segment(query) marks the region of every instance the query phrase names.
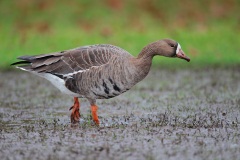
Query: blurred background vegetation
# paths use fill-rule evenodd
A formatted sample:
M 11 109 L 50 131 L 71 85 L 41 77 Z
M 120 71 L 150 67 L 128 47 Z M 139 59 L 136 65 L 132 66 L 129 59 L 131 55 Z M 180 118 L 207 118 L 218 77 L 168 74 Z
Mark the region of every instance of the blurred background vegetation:
M 154 57 L 154 65 L 171 67 L 177 65 L 190 67 L 199 66 L 240 66 L 240 0 L 180 0 L 109 0 L 77 0 L 73 1 L 53 0 L 0 0 L 0 56 L 1 54 L 0 68 L 8 68 L 10 63 L 15 62 L 17 57 L 21 55 L 31 55 L 40 54 L 64 50 L 86 45 L 103 43 L 107 43 L 119 46 L 127 50 L 133 55 L 137 55 L 145 45 L 153 41 L 164 38 L 171 38 L 177 40 L 181 45 L 186 54 L 191 58 L 190 64 L 180 60 L 158 57 Z

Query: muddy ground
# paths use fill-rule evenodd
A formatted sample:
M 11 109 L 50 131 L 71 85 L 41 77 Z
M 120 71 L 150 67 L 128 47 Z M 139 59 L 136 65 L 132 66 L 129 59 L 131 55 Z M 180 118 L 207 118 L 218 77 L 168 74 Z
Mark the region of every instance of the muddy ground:
M 131 90 L 115 98 L 108 100 L 98 100 L 99 114 L 101 123 L 100 127 L 94 126 L 90 118 L 90 108 L 88 102 L 84 99 L 81 100 L 81 114 L 82 118 L 80 123 L 76 125 L 71 125 L 69 108 L 73 102 L 73 98 L 62 94 L 48 82 L 43 79 L 22 71 L 0 72 L 0 85 L 1 89 L 0 96 L 0 159 L 88 159 L 179 159 L 227 159 L 229 160 L 240 159 L 240 72 L 239 68 L 230 68 L 226 69 L 220 68 L 212 68 L 208 69 L 186 69 L 180 70 L 154 69 L 150 72 L 149 76 Z

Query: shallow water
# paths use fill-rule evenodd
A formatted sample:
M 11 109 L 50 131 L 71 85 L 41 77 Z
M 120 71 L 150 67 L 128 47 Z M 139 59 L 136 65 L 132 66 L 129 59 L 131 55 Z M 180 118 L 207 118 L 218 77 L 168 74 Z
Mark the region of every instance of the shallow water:
M 115 98 L 108 100 L 98 100 L 99 111 L 98 112 L 101 123 L 100 127 L 95 126 L 91 120 L 89 103 L 84 99 L 81 99 L 81 120 L 79 124 L 75 125 L 70 124 L 70 115 L 69 108 L 73 102 L 73 98 L 62 94 L 48 82 L 45 80 L 25 72 L 0 72 L 0 147 L 1 145 L 0 155 L 1 159 L 122 159 L 239 159 L 240 155 L 240 130 L 240 70 L 233 68 L 224 69 L 211 68 L 207 69 L 161 70 L 153 69 L 146 79 L 145 79 L 129 91 Z

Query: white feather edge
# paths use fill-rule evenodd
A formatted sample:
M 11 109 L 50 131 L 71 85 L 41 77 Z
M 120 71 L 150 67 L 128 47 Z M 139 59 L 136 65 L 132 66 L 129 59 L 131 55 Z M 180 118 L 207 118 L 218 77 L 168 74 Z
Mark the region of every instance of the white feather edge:
M 55 87 L 59 89 L 62 93 L 67 94 L 71 96 L 78 97 L 82 97 L 82 96 L 78 94 L 73 92 L 66 88 L 65 83 L 66 82 L 62 79 L 52 74 L 48 73 L 40 73 L 33 71 L 29 71 L 25 69 L 20 67 L 15 67 L 25 71 L 27 71 L 39 76 L 44 78 L 51 82 Z

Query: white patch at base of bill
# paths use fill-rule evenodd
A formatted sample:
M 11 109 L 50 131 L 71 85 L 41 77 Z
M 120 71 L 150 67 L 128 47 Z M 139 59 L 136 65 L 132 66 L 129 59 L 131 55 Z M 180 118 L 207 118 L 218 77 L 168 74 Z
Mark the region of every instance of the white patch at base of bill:
M 176 51 L 176 54 L 180 51 L 181 47 L 179 43 L 178 44 Z

